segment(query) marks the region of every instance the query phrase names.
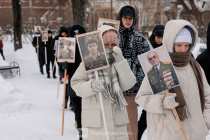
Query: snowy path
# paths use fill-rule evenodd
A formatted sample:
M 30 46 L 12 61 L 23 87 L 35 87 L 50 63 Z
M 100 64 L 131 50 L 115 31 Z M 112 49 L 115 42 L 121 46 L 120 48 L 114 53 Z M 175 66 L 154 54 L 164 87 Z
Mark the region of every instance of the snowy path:
M 0 78 L 0 83 L 1 85 L 6 83 L 6 88 L 2 91 L 1 89 L 0 100 L 0 124 L 1 140 L 78 140 L 77 131 L 74 125 L 74 116 L 72 112 L 68 111 L 65 114 L 65 128 L 64 137 L 60 136 L 59 130 L 60 126 L 60 112 L 57 97 L 57 80 L 48 79 L 44 76 L 39 74 L 36 56 L 34 50 L 31 45 L 24 44 L 24 48 L 19 51 L 15 53 L 15 60 L 17 60 L 21 66 L 21 76 L 13 79 L 9 79 L 6 81 Z M 7 60 L 14 60 L 14 55 L 12 49 L 12 44 L 7 42 L 5 52 Z

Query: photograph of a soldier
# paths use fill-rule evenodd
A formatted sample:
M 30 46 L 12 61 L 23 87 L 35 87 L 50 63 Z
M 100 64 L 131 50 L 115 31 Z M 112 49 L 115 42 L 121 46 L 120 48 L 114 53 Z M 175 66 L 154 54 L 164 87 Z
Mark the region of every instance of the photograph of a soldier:
M 119 30 L 120 22 L 119 20 L 116 20 L 104 18 L 99 18 L 97 28 L 101 27 L 103 25 L 108 25 L 113 27 L 118 30 Z
M 58 48 L 57 56 L 58 62 L 63 62 L 74 63 L 75 61 L 75 46 L 76 48 L 75 38 L 65 37 L 59 37 L 58 43 L 58 47 L 57 50 Z
M 41 30 L 41 26 L 34 26 L 34 32 L 36 33 L 38 33 L 36 32 L 41 33 L 42 29 Z
M 153 49 L 143 54 L 138 57 L 141 64 L 144 72 L 148 80 L 154 94 L 156 94 L 168 89 L 171 89 L 179 85 L 178 79 L 176 74 L 171 60 L 166 48 L 164 47 L 158 47 L 160 48 Z
M 90 33 L 81 34 L 76 36 L 79 46 L 80 53 L 85 66 L 86 71 L 94 71 L 98 70 L 103 69 L 109 66 L 108 60 L 107 59 L 103 42 L 102 38 L 99 31 L 88 32 Z
M 48 31 L 46 30 L 47 31 L 42 31 L 42 42 L 45 42 L 45 44 L 48 40 Z

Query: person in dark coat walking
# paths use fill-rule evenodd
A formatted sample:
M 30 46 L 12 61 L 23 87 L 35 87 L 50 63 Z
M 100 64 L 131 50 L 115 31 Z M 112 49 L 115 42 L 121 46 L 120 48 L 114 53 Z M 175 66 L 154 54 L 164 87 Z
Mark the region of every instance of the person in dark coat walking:
M 35 49 L 38 56 L 39 66 L 41 74 L 44 74 L 43 67 L 45 63 L 45 46 L 44 42 L 42 42 L 41 36 L 40 32 L 36 32 L 34 37 L 32 41 L 32 44 Z
M 65 69 L 69 68 L 68 67 L 67 63 L 63 62 L 57 62 L 58 66 L 59 74 L 59 79 L 61 84 L 63 84 L 64 73 Z M 69 33 L 67 28 L 63 26 L 61 28 L 60 26 L 59 33 L 54 39 L 55 44 L 57 44 L 59 43 L 55 43 L 58 42 L 59 38 L 60 37 L 69 37 Z M 66 110 L 68 105 L 67 104 L 69 100 L 69 96 L 68 94 L 69 92 L 67 90 L 69 88 L 66 88 L 66 93 L 67 93 L 65 96 L 65 103 L 64 107 Z M 57 50 L 59 48 L 53 48 Z M 56 47 L 58 47 L 57 45 Z
M 58 41 L 59 39 L 59 37 L 69 37 L 69 33 L 67 28 L 63 26 L 61 28 L 60 26 L 59 34 L 56 38 Z M 62 82 L 62 80 L 64 77 L 65 63 L 63 63 L 59 62 L 58 65 L 59 69 L 59 73 L 61 84 Z
M 81 114 L 82 106 L 81 97 L 77 96 L 75 92 L 72 88 L 70 84 L 71 79 L 73 75 L 79 66 L 81 62 L 81 57 L 79 51 L 78 44 L 76 43 L 75 59 L 75 63 L 70 63 L 69 62 L 67 71 L 69 79 L 68 80 L 68 90 L 70 97 L 70 106 L 71 110 L 75 113 L 75 119 L 77 128 L 79 132 L 79 135 L 80 139 L 78 140 L 82 140 L 82 132 L 81 127 L 82 129 L 81 118 Z M 79 25 L 73 25 L 70 29 L 70 33 L 69 31 L 70 37 L 74 37 L 78 34 L 81 34 L 86 32 L 84 28 L 85 27 L 83 27 Z
M 5 60 L 5 57 L 3 51 L 3 46 L 4 48 L 3 43 L 2 39 L 0 34 L 0 53 L 2 57 L 3 60 Z
M 52 31 L 49 30 L 48 33 L 48 41 L 46 42 L 47 58 L 46 73 L 47 71 L 47 78 L 50 78 L 50 62 L 51 64 L 52 68 L 51 72 L 52 71 L 53 78 L 56 78 L 56 67 L 54 66 L 55 56 L 54 44 L 54 40 L 52 36 Z
M 207 79 L 209 86 L 210 84 L 210 23 L 209 21 L 207 32 L 207 50 L 206 50 L 201 54 L 196 58 L 198 59 L 196 59 L 203 69 L 205 73 L 205 75 Z
M 135 10 L 132 6 L 126 6 L 122 7 L 119 13 L 118 18 L 120 21 L 119 35 L 120 39 L 120 45 L 119 45 L 122 51 L 123 55 L 127 60 L 131 69 L 135 76 L 137 80 L 137 83 L 129 90 L 123 93 L 128 104 L 127 108 L 128 112 L 129 120 L 128 130 L 129 134 L 129 140 L 137 140 L 137 134 L 138 130 L 137 121 L 138 114 L 137 113 L 137 105 L 134 100 L 142 81 L 144 77 L 144 74 L 141 66 L 138 60 L 137 56 L 143 53 L 148 51 L 150 49 L 149 44 L 147 40 L 143 35 L 143 34 L 135 30 L 134 28 L 136 24 L 137 20 L 137 18 Z

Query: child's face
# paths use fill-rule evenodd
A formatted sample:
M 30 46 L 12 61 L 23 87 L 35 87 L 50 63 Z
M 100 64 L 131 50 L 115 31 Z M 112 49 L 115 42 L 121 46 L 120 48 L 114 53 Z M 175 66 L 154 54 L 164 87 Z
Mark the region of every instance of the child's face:
M 155 41 L 159 46 L 162 42 L 162 40 L 163 38 L 159 36 L 155 36 Z
M 185 52 L 189 51 L 190 45 L 189 43 L 181 42 L 177 42 L 179 43 L 175 43 L 175 52 L 182 53 L 187 53 Z
M 133 25 L 133 17 L 129 16 L 123 16 L 122 19 L 122 23 L 124 27 L 128 29 L 129 28 Z

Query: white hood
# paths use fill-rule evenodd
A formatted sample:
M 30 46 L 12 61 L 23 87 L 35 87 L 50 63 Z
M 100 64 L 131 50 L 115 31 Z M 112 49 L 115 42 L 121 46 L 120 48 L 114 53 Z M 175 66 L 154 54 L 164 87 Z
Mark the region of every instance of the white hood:
M 169 49 L 168 50 L 169 52 L 173 52 L 174 40 L 175 42 L 176 36 L 180 31 L 182 29 L 185 27 L 191 28 L 193 33 L 192 34 L 192 39 L 193 41 L 191 50 L 194 47 L 196 42 L 198 38 L 198 33 L 196 28 L 189 22 L 185 20 L 171 20 L 169 21 L 168 21 L 165 27 L 163 38 L 163 46 L 164 46 Z

